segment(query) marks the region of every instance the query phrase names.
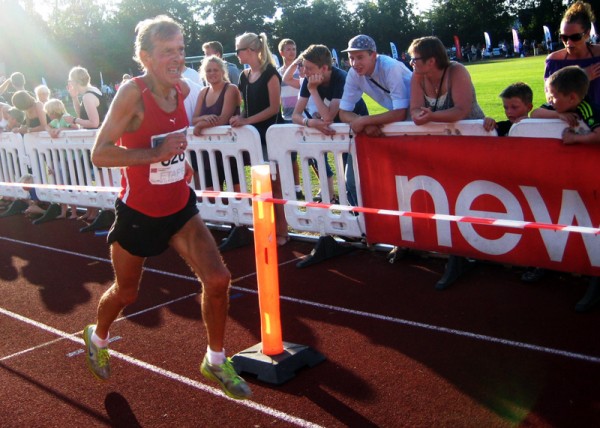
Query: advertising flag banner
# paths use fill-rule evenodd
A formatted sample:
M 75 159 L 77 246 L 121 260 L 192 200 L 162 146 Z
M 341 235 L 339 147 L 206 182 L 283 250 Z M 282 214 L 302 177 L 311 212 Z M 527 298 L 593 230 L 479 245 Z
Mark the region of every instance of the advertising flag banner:
M 363 207 L 378 209 L 378 214 L 365 213 L 366 236 L 369 242 L 451 254 L 524 266 L 532 266 L 591 275 L 600 276 L 600 183 L 597 179 L 597 167 L 600 163 L 600 151 L 595 147 L 585 145 L 565 146 L 560 139 L 542 138 L 470 136 L 420 136 L 368 137 L 359 133 L 356 143 Z M 410 214 L 399 216 L 398 211 Z
M 486 49 L 489 51 L 491 48 L 491 40 L 489 34 L 486 32 L 484 32 L 484 36 L 486 45 Z
M 519 38 L 517 30 L 513 28 L 512 30 L 513 40 L 513 46 L 515 54 L 521 53 L 520 52 L 520 45 Z
M 338 68 L 340 65 L 337 52 L 334 47 L 331 51 L 333 60 L 334 60 L 334 63 Z
M 396 46 L 393 42 L 390 42 L 391 51 L 392 55 L 393 58 L 397 60 L 399 58 L 398 53 Z
M 543 26 L 544 35 L 546 43 L 547 48 L 550 52 L 552 49 L 552 38 L 551 33 L 549 27 L 545 26 Z
M 460 45 L 460 41 L 458 36 L 454 34 L 453 38 L 456 50 L 456 55 L 457 59 L 461 60 L 463 59 L 461 46 Z

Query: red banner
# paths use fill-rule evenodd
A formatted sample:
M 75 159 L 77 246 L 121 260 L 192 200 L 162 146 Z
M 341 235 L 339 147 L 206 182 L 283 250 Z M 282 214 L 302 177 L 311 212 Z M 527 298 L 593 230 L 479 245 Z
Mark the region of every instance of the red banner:
M 558 139 L 507 137 L 440 136 L 406 136 L 375 138 L 358 135 L 356 142 L 363 205 L 370 208 L 535 222 L 541 226 L 533 228 L 518 228 L 402 216 L 365 214 L 367 237 L 370 242 L 389 244 L 526 266 L 533 266 L 600 276 L 600 234 L 577 233 L 544 226 L 548 224 L 582 226 L 596 229 L 600 224 L 600 181 L 598 177 L 600 162 L 600 147 L 579 145 L 566 146 Z
M 459 39 L 460 38 L 456 35 L 454 35 L 453 38 L 456 51 L 456 58 L 460 60 L 462 60 L 463 59 L 462 50 Z

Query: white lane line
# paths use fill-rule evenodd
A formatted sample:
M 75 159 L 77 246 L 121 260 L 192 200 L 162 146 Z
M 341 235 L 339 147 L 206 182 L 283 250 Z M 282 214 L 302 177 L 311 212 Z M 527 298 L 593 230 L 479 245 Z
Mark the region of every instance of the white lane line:
M 137 359 L 125 354 L 112 350 L 110 352 L 111 358 L 117 358 L 136 366 L 172 380 L 181 383 L 212 395 L 227 399 L 234 403 L 301 427 L 321 427 L 319 425 L 298 417 L 296 417 L 264 405 L 248 400 L 237 400 L 230 398 L 223 393 L 220 389 L 209 386 L 197 381 L 143 361 Z M 78 337 L 83 331 L 72 334 L 67 333 L 10 311 L 0 308 L 0 313 L 58 336 L 62 339 L 67 339 L 84 347 L 84 342 L 82 338 Z M 0 359 L 2 361 L 11 357 L 11 356 Z
M 390 322 L 401 325 L 424 329 L 471 339 L 549 354 L 594 363 L 600 363 L 600 357 L 532 344 L 475 333 L 467 331 L 449 328 L 393 317 L 362 311 L 324 304 L 307 300 L 284 296 L 280 296 L 281 300 L 322 309 Z M 8 238 L 0 237 L 0 240 L 5 240 L 23 245 L 27 245 L 67 254 L 104 261 L 110 263 L 109 259 L 101 259 L 96 257 L 26 242 Z M 153 269 L 152 272 L 169 276 L 174 276 L 179 278 L 193 281 L 197 281 L 196 277 L 176 274 Z M 231 289 L 250 293 L 257 294 L 257 290 L 232 285 Z M 236 279 L 233 282 L 256 275 L 255 272 Z M 131 318 L 139 313 L 129 314 L 126 318 Z M 195 296 L 195 293 L 185 297 Z M 158 306 L 157 307 L 166 305 L 166 303 Z M 286 262 L 287 264 L 294 260 Z

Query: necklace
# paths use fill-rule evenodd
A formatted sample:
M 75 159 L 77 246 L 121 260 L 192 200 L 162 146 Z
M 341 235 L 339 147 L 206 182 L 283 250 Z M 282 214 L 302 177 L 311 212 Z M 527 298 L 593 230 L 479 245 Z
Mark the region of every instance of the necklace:
M 439 85 L 437 89 L 434 88 L 436 97 L 435 105 L 433 107 L 432 111 L 436 111 L 437 109 L 439 98 L 439 92 L 441 92 L 441 90 L 445 75 L 448 68 L 449 67 L 445 67 L 440 81 Z

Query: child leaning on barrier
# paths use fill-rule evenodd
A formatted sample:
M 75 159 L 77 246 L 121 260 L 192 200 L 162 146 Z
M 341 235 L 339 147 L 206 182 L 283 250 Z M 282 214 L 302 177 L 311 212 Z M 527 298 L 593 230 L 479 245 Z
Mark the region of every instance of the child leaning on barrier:
M 52 138 L 56 138 L 59 134 L 61 130 L 70 129 L 80 129 L 77 124 L 65 120 L 65 117 L 71 117 L 66 111 L 64 103 L 58 99 L 49 99 L 44 105 L 44 111 L 51 120 L 46 129 Z
M 2 104 L 2 113 L 0 116 L 0 132 L 13 132 L 18 133 L 22 124 L 24 123 L 25 119 L 25 114 L 20 110 L 7 104 Z
M 589 85 L 589 79 L 585 71 L 578 66 L 567 66 L 553 73 L 546 81 L 546 91 L 548 102 L 541 107 L 534 110 L 530 116 L 534 118 L 558 118 L 567 122 L 569 126 L 563 131 L 563 144 L 600 144 L 600 108 L 587 100 L 587 93 Z M 575 305 L 576 312 L 587 312 L 600 303 L 600 277 L 590 277 L 586 293 Z M 546 271 L 538 268 L 528 279 L 538 280 Z
M 496 130 L 499 136 L 507 136 L 512 125 L 519 122 L 523 119 L 527 118 L 533 106 L 533 93 L 530 87 L 526 83 L 518 82 L 510 85 L 502 91 L 499 95 L 502 99 L 504 110 L 508 120 L 496 122 L 493 118 L 485 117 L 483 124 L 485 130 L 488 131 Z
M 589 79 L 585 71 L 578 66 L 569 66 L 561 69 L 552 74 L 546 81 L 546 91 L 548 102 L 532 112 L 531 118 L 556 118 L 566 121 L 570 126 L 563 131 L 563 144 L 595 144 L 600 143 L 600 106 L 591 103 L 586 96 L 589 85 Z

